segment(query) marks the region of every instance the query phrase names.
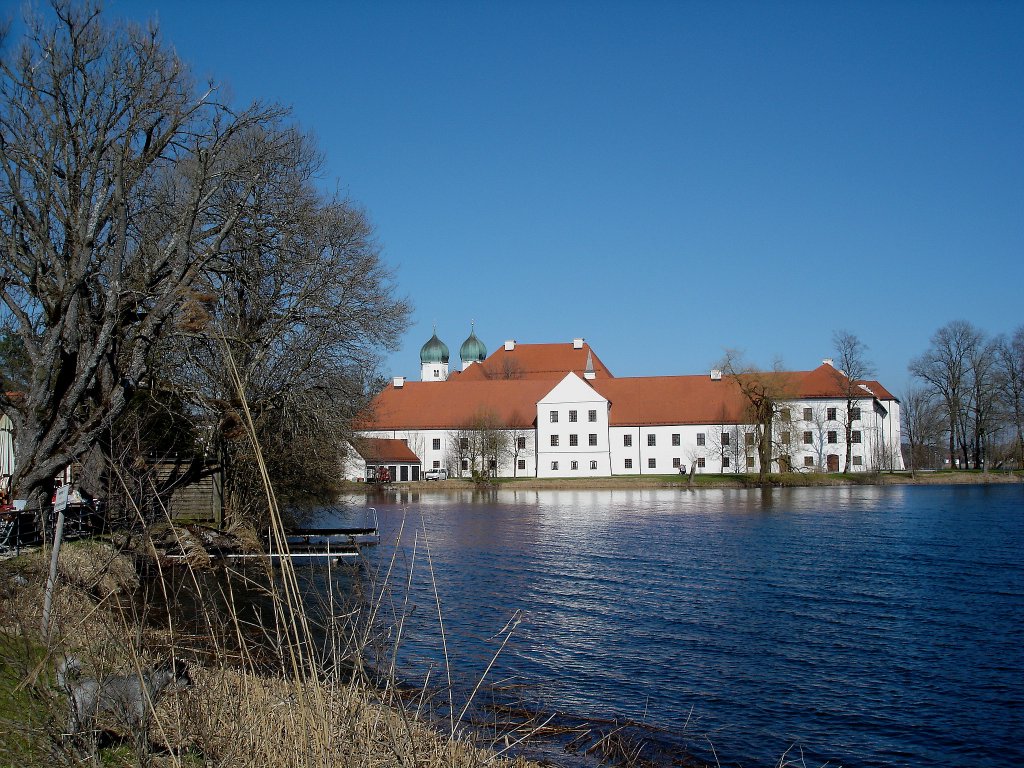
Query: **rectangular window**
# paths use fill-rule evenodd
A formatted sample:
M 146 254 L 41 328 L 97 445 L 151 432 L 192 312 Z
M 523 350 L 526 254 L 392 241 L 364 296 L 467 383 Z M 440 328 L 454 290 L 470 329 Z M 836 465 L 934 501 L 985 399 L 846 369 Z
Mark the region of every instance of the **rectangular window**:
M 813 444 L 813 435 L 811 431 L 803 431 L 803 443 L 807 445 Z
M 851 409 L 850 414 L 851 421 L 856 420 L 861 420 L 861 411 L 860 407 L 855 407 Z
M 597 410 L 588 410 L 588 422 L 597 422 Z
M 598 446 L 598 435 L 595 433 L 591 433 L 588 437 L 589 446 Z
M 575 461 L 571 461 L 570 468 L 571 470 L 576 471 L 579 469 L 578 461 L 573 460 Z
M 676 433 L 672 433 L 672 447 L 676 447 L 680 446 L 680 434 Z
M 679 469 L 680 465 L 680 458 L 675 457 L 677 458 L 673 458 L 672 463 L 673 468 Z
M 549 414 L 550 423 L 558 423 L 558 411 L 552 410 Z
M 573 447 L 578 447 L 578 435 L 572 433 L 569 437 L 569 445 Z
M 559 446 L 559 435 L 554 434 L 550 436 L 550 444 L 553 448 Z
M 489 469 L 493 471 L 496 470 L 496 460 L 493 459 L 489 460 L 488 465 Z
M 789 445 L 791 442 L 791 434 L 787 431 L 783 431 L 780 435 L 780 440 L 783 445 Z
M 632 434 L 625 434 L 623 437 L 623 443 L 624 447 L 632 447 Z
M 595 459 L 590 462 L 590 469 L 596 471 L 598 468 L 598 463 Z
M 461 467 L 464 471 L 469 469 L 469 462 L 467 459 L 463 459 L 461 463 Z
M 459 443 L 460 449 L 464 450 L 468 449 L 469 445 L 469 440 L 465 437 L 461 437 Z
M 726 456 L 722 458 L 722 467 L 725 468 L 729 468 L 730 466 L 730 457 Z
M 862 464 L 862 457 L 860 456 L 853 456 L 852 458 L 852 462 L 854 466 L 861 466 Z
M 723 432 L 721 435 L 721 446 L 730 446 L 730 434 L 727 432 Z
M 696 442 L 697 446 L 705 446 L 705 433 L 698 433 L 696 437 Z
M 652 458 L 648 458 L 648 468 L 653 469 L 657 468 L 656 467 L 656 459 Z
M 647 442 L 648 446 L 656 446 L 656 435 L 652 433 L 647 435 Z
M 814 461 L 813 457 L 809 456 L 804 456 L 804 467 L 814 467 Z
M 629 458 L 625 459 L 624 464 L 625 469 L 632 469 L 633 465 L 632 458 Z
M 573 423 L 577 422 L 577 418 L 578 412 L 575 410 L 569 410 L 568 414 L 569 416 L 569 423 Z
M 831 421 L 835 421 L 837 417 L 837 409 L 833 407 L 827 409 L 827 420 Z
M 435 450 L 440 450 L 441 446 L 441 440 L 438 438 L 436 438 L 432 440 L 432 449 Z
M 552 461 L 551 464 L 551 470 L 556 471 L 559 469 L 559 462 L 557 461 Z
M 837 444 L 837 431 L 828 431 L 827 436 L 827 442 L 830 444 Z
M 746 459 L 746 463 L 748 468 L 753 468 L 755 465 L 755 461 L 753 456 L 747 456 Z
M 517 437 L 517 448 L 521 450 L 526 448 L 526 437 Z
M 852 430 L 851 433 L 851 443 L 861 443 L 861 432 L 858 430 Z
M 432 468 L 435 469 L 439 469 L 440 467 L 440 461 L 436 460 L 432 462 Z
M 791 409 L 787 408 L 782 408 L 780 411 L 780 420 L 787 422 L 791 421 Z
M 518 467 L 518 469 L 523 470 L 527 469 L 526 468 L 526 461 L 523 459 L 519 459 L 517 463 Z
M 803 420 L 808 421 L 814 420 L 813 419 L 812 409 L 806 406 L 803 410 Z
M 700 468 L 704 468 L 706 464 L 705 463 L 705 458 L 703 457 L 698 457 L 697 460 L 697 467 Z
M 745 433 L 745 445 L 748 447 L 752 447 L 754 444 L 754 433 L 747 432 L 749 433 Z

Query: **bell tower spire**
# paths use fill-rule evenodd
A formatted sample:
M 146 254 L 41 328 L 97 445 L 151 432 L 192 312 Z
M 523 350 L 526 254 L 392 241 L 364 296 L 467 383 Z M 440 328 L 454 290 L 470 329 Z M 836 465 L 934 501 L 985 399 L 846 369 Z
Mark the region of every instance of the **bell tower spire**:
M 423 346 L 420 353 L 421 367 L 421 381 L 445 381 L 449 373 L 449 349 L 437 336 L 435 323 L 433 330 L 433 335 Z

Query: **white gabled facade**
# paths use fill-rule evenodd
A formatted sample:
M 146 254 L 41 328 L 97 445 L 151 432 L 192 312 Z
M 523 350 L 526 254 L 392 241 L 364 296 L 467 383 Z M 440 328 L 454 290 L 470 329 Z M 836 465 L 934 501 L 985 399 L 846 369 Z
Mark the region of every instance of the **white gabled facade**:
M 571 371 L 546 395 L 537 403 L 537 421 L 536 438 L 537 444 L 536 477 L 548 477 L 607 476 L 611 474 L 608 417 L 609 405 L 608 400 L 596 392 L 589 384 Z

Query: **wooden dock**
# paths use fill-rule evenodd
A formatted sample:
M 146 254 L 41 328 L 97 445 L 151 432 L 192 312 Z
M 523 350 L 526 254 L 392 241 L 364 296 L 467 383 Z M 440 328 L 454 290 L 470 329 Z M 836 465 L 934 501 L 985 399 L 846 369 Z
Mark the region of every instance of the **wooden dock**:
M 215 540 L 205 541 L 210 561 L 256 561 L 269 559 L 271 563 L 278 564 L 287 561 L 297 564 L 312 564 L 358 558 L 363 547 L 374 546 L 380 541 L 377 516 L 375 508 L 368 508 L 368 513 L 372 518 L 372 524 L 348 527 L 292 528 L 285 531 L 283 548 L 276 548 L 278 538 L 268 531 L 264 540 L 264 552 L 243 552 L 228 546 L 219 546 Z M 171 560 L 184 560 L 188 557 L 182 553 L 168 553 L 164 556 Z M 212 529 L 204 529 L 201 533 L 207 533 L 213 538 L 224 535 Z

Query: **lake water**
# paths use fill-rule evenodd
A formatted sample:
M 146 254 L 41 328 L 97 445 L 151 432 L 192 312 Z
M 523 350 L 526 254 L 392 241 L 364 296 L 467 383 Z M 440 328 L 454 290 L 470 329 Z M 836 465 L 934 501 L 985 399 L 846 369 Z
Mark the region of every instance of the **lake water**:
M 463 691 L 482 674 L 510 617 L 522 616 L 488 678 L 538 683 L 536 695 L 552 710 L 608 719 L 629 718 L 652 725 L 651 740 L 661 748 L 717 757 L 723 765 L 775 766 L 786 751 L 809 766 L 1005 766 L 1024 762 L 1024 489 L 1020 486 L 896 487 L 755 490 L 573 491 L 411 494 L 374 499 L 385 541 L 395 542 L 402 526 L 396 596 L 407 590 L 411 604 L 398 661 L 405 676 L 443 682 L 445 674 L 434 588 L 440 600 L 448 656 Z M 394 549 L 382 544 L 369 556 L 385 566 Z

